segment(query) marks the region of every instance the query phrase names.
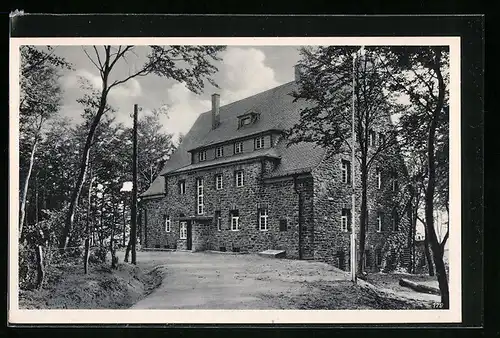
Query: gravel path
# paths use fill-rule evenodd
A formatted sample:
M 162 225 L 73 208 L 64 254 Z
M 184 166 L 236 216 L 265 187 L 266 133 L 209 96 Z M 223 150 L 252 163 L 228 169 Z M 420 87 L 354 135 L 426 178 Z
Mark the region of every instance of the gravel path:
M 336 281 L 347 281 L 349 277 L 347 273 L 327 264 L 319 262 L 282 259 L 272 259 L 249 254 L 239 255 L 204 252 L 196 253 L 175 251 L 177 252 L 138 252 L 137 262 L 145 268 L 151 268 L 158 265 L 163 266 L 165 273 L 162 285 L 145 298 L 135 304 L 132 308 L 143 309 L 289 309 L 294 307 L 293 299 L 315 291 L 310 286 L 314 284 L 329 284 Z

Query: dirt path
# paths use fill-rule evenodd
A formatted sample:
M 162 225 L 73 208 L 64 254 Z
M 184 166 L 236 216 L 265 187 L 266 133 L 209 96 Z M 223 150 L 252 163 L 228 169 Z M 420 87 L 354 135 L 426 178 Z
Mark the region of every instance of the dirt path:
M 143 309 L 289 309 L 294 307 L 290 300 L 315 291 L 311 285 L 323 282 L 345 281 L 349 278 L 346 273 L 327 264 L 319 262 L 264 258 L 256 255 L 242 255 L 222 254 L 206 252 L 199 253 L 183 252 L 139 252 L 138 257 L 138 264 L 151 268 L 157 265 L 165 266 L 165 273 L 162 285 L 147 297 L 135 304 L 132 308 Z

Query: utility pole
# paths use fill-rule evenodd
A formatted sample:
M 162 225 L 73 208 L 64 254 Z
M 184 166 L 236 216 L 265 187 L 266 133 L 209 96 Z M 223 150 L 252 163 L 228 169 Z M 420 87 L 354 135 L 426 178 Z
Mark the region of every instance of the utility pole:
M 356 251 L 355 210 L 355 69 L 356 57 L 357 53 L 355 53 L 353 57 L 352 72 L 352 126 L 351 144 L 352 154 L 351 166 L 352 174 L 351 172 L 352 180 L 352 190 L 351 213 L 352 218 L 351 223 L 351 239 L 350 248 L 351 246 L 350 255 L 351 277 L 352 281 L 356 283 Z
M 351 276 L 352 282 L 357 283 L 356 268 L 357 261 L 356 256 L 356 220 L 355 195 L 356 191 L 355 178 L 355 150 L 356 146 L 355 129 L 355 80 L 356 76 L 355 69 L 358 54 L 358 50 L 353 54 L 352 75 L 352 136 L 351 144 L 352 152 L 351 168 L 352 184 L 352 198 L 351 213 L 352 217 L 351 222 L 352 223 L 351 230 L 351 246 L 350 254 Z M 359 51 L 363 52 L 365 46 L 362 46 Z
M 132 169 L 133 173 L 132 201 L 131 206 L 131 227 L 130 231 L 131 241 L 131 263 L 135 265 L 136 263 L 136 239 L 137 217 L 137 131 L 138 109 L 138 105 L 134 103 L 133 129 L 133 165 Z

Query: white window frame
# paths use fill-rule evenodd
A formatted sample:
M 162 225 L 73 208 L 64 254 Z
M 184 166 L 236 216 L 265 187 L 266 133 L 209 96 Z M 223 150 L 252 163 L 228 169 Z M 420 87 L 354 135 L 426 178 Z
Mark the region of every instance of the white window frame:
M 380 211 L 377 215 L 377 232 L 381 232 L 382 230 L 382 215 Z
M 202 152 L 201 150 L 198 154 L 198 160 L 201 162 L 206 161 L 206 152 L 204 149 Z
M 379 133 L 379 137 L 378 142 L 379 147 L 384 145 L 385 143 L 385 135 L 383 133 Z
M 256 150 L 264 148 L 264 136 L 260 136 L 255 139 L 255 148 Z
M 236 172 L 235 179 L 235 183 L 236 187 L 243 187 L 244 185 L 244 174 L 243 170 L 240 170 Z M 241 179 L 241 183 L 239 177 L 239 175 Z
M 259 230 L 262 231 L 267 231 L 268 229 L 268 209 L 266 208 L 261 208 L 263 209 L 259 209 Z
M 236 141 L 234 150 L 235 154 L 238 154 L 243 152 L 243 142 L 237 142 Z
M 397 184 L 398 180 L 397 176 L 393 176 L 392 179 L 392 191 L 395 192 L 397 191 Z
M 168 216 L 165 216 L 165 232 L 169 233 L 170 231 L 171 233 L 171 221 L 170 216 L 166 215 Z
M 377 185 L 377 189 L 381 189 L 382 183 L 381 170 L 379 169 L 377 169 L 376 172 Z
M 240 216 L 236 216 L 232 215 L 231 218 L 231 231 L 238 231 L 240 230 L 239 217 Z M 236 228 L 235 226 L 236 224 Z
M 376 132 L 372 130 L 370 130 L 369 133 L 369 146 L 374 147 L 376 146 Z
M 180 231 L 179 230 L 180 237 L 178 238 L 183 239 L 187 239 L 187 223 L 186 221 L 182 221 L 179 223 L 179 227 Z
M 347 184 L 349 183 L 349 162 L 345 160 L 341 160 L 341 179 L 342 183 Z
M 216 221 L 217 229 L 218 231 L 222 231 L 222 226 L 221 211 L 218 211 L 218 216 L 216 212 Z
M 222 190 L 223 188 L 223 175 L 221 174 L 216 174 L 215 177 L 215 182 L 216 190 Z
M 218 146 L 220 147 L 216 147 L 215 152 L 215 156 L 216 158 L 223 157 L 224 155 L 224 147 L 222 146 Z
M 183 195 L 186 193 L 186 182 L 183 180 L 179 182 L 179 192 L 182 196 Z
M 392 215 L 392 229 L 394 232 L 399 231 L 397 221 L 397 213 L 393 212 Z
M 348 232 L 348 224 L 349 220 L 348 219 L 348 215 L 344 216 L 345 215 L 341 215 L 341 231 L 344 232 Z
M 202 215 L 204 212 L 204 185 L 203 187 L 204 182 L 203 178 L 199 177 L 201 178 L 197 178 L 196 183 L 197 181 L 197 213 L 198 215 Z

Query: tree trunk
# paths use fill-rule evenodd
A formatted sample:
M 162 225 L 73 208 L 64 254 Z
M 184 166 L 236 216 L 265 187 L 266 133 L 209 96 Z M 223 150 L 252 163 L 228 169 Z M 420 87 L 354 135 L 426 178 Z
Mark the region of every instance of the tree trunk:
M 434 270 L 434 266 L 430 252 L 429 247 L 428 232 L 427 227 L 424 223 L 425 230 L 424 245 L 424 251 L 426 258 L 428 268 L 428 272 L 429 276 L 434 276 L 435 274 Z
M 26 202 L 29 185 L 31 174 L 33 169 L 34 159 L 38 142 L 38 138 L 36 135 L 33 141 L 33 145 L 31 150 L 30 159 L 28 170 L 25 181 L 24 180 L 22 191 L 20 203 L 19 226 L 19 235 L 22 241 L 23 237 L 24 239 L 23 232 L 23 226 L 25 221 L 26 213 Z
M 131 248 L 131 236 L 130 236 L 126 249 L 124 260 L 124 262 L 128 262 L 129 261 L 129 257 Z
M 138 110 L 138 106 L 136 103 L 134 106 L 134 114 L 133 137 L 133 169 L 132 167 L 133 175 L 132 202 L 131 207 L 131 243 L 132 259 L 131 263 L 136 265 L 136 241 L 137 233 L 136 229 L 137 217 L 137 128 Z
M 36 288 L 41 289 L 43 284 L 44 276 L 44 271 L 43 252 L 43 248 L 41 245 L 37 245 L 36 253 L 37 273 L 37 279 Z
M 85 242 L 84 263 L 84 273 L 87 274 L 88 272 L 88 266 L 90 251 L 90 240 L 91 236 L 90 225 L 90 213 L 91 205 L 92 187 L 94 179 L 93 175 L 92 174 L 92 169 L 90 169 L 90 181 L 88 195 L 88 202 L 86 220 L 86 226 L 85 230 L 86 236 Z
M 116 265 L 117 261 L 114 243 L 114 238 L 115 232 L 114 234 L 115 226 L 115 220 L 116 222 L 115 214 L 116 210 L 114 201 L 113 203 L 112 214 L 111 230 L 110 241 L 110 245 L 109 250 L 110 248 L 111 262 L 111 267 L 112 269 L 116 269 Z
M 102 116 L 104 115 L 107 101 L 107 74 L 104 74 L 103 89 L 101 93 L 101 97 L 98 111 L 91 124 L 84 148 L 82 157 L 79 168 L 79 172 L 75 186 L 72 191 L 69 208 L 66 218 L 59 245 L 62 252 L 67 247 L 74 222 L 75 215 L 77 210 L 79 197 L 85 180 L 85 176 L 89 160 L 89 155 L 96 130 Z
M 359 250 L 359 257 L 358 272 L 361 276 L 365 269 L 364 262 L 365 249 L 366 233 L 367 211 L 367 178 L 368 176 L 367 171 L 366 160 L 366 156 L 362 156 L 361 163 L 361 185 L 362 191 L 361 195 L 360 218 L 360 230 L 359 237 L 360 235 Z
M 440 52 L 435 50 L 436 56 L 434 62 L 431 66 L 436 74 L 439 86 L 439 94 L 438 101 L 430 122 L 427 144 L 428 170 L 428 180 L 425 195 L 425 213 L 426 225 L 429 237 L 429 241 L 433 256 L 438 281 L 441 294 L 441 302 L 444 309 L 449 309 L 449 287 L 444 263 L 442 250 L 437 238 L 434 226 L 434 199 L 436 174 L 435 151 L 435 135 L 437 127 L 437 123 L 438 117 L 443 108 L 445 84 L 440 69 Z
M 122 242 L 122 246 L 125 247 L 126 243 L 126 218 L 125 211 L 126 201 L 126 197 L 124 197 L 123 204 L 122 216 L 123 220 L 123 233 Z

